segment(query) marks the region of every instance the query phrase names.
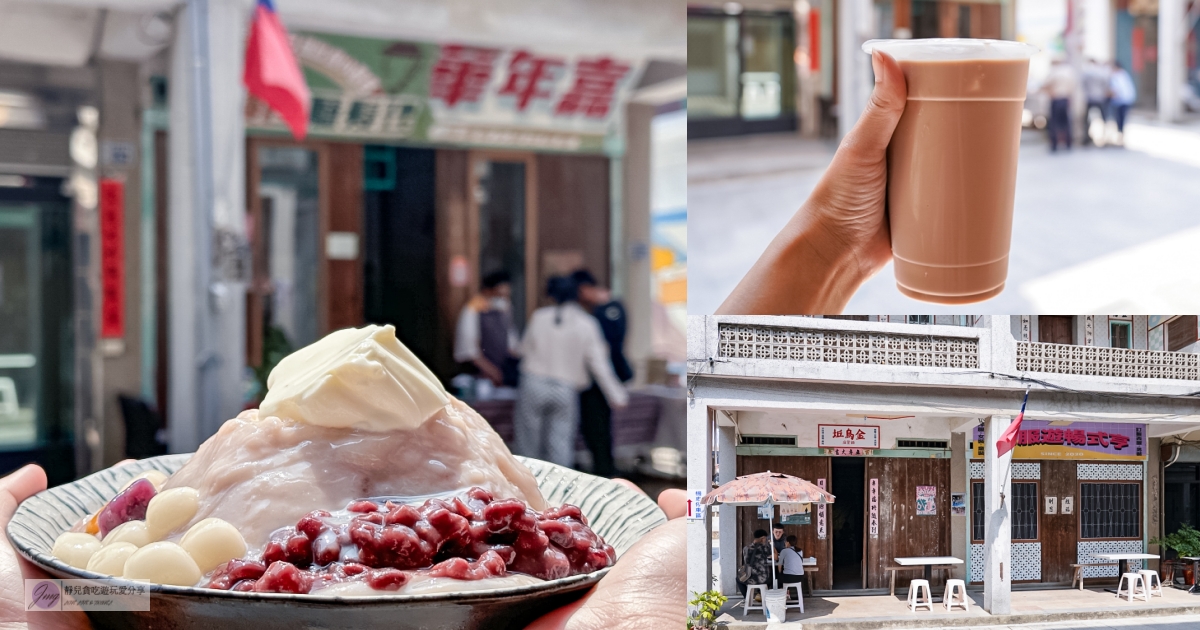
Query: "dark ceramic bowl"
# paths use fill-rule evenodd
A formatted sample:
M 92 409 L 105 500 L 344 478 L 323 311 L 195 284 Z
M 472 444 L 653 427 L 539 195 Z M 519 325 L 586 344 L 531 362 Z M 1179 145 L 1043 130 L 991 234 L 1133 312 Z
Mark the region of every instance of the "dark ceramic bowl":
M 226 629 L 274 629 L 387 627 L 399 630 L 439 630 L 444 629 L 497 630 L 522 628 L 541 615 L 574 600 L 607 573 L 606 569 L 588 574 L 569 577 L 534 585 L 457 594 L 389 595 L 365 598 L 343 598 L 308 595 L 247 593 L 152 584 L 149 612 L 90 612 L 89 616 L 97 628 Z M 19 553 L 54 576 L 66 579 L 95 579 L 108 577 L 72 567 L 49 555 L 56 537 L 114 496 L 126 479 L 152 468 L 171 475 L 189 459 L 189 453 L 151 458 L 104 470 L 74 482 L 43 491 L 20 504 L 6 531 Z M 580 507 L 594 530 L 615 548 L 618 558 L 649 530 L 665 522 L 665 517 L 652 499 L 615 482 L 539 460 L 519 458 L 532 471 L 549 506 L 570 503 Z

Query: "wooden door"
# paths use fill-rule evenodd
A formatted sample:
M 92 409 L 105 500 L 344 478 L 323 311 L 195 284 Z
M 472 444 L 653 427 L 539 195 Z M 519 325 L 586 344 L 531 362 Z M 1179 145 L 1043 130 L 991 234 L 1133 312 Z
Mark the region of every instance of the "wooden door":
M 1077 512 L 1079 503 L 1077 493 L 1077 461 L 1041 461 L 1042 510 L 1040 535 L 1042 544 L 1042 582 L 1066 583 L 1072 580 L 1072 570 L 1069 565 L 1077 562 L 1078 517 L 1076 513 L 1062 514 L 1063 497 L 1073 497 L 1075 508 L 1072 512 Z M 1045 497 L 1057 497 L 1056 514 L 1045 514 Z
M 888 588 L 888 577 L 884 568 L 895 565 L 895 557 L 951 555 L 950 524 L 950 459 L 878 458 L 867 458 L 866 481 L 868 487 L 872 479 L 879 479 L 878 524 L 878 535 L 873 539 L 867 531 L 865 548 L 866 588 Z M 935 515 L 917 515 L 917 490 L 918 486 L 935 486 Z M 897 588 L 907 584 L 910 579 L 921 576 L 915 571 L 897 573 Z M 869 528 L 870 517 L 869 497 L 866 517 Z
M 1072 326 L 1073 320 L 1072 316 L 1039 315 L 1038 320 L 1038 341 L 1045 343 L 1069 344 L 1073 342 Z
M 799 477 L 815 484 L 821 479 L 825 479 L 828 488 L 830 476 L 830 457 L 769 456 L 738 456 L 737 475 L 742 475 L 768 471 L 780 472 Z M 831 535 L 820 541 L 817 535 L 817 507 L 813 505 L 811 525 L 784 525 L 784 536 L 797 535 L 799 546 L 805 557 L 816 557 L 817 571 L 809 575 L 811 588 L 818 590 L 832 589 Z M 770 530 L 767 521 L 758 519 L 756 507 L 738 507 L 737 549 L 733 551 L 737 556 L 740 567 L 741 550 L 753 541 L 753 532 L 757 529 Z M 730 553 L 727 549 L 721 553 Z M 776 508 L 776 519 L 779 512 Z

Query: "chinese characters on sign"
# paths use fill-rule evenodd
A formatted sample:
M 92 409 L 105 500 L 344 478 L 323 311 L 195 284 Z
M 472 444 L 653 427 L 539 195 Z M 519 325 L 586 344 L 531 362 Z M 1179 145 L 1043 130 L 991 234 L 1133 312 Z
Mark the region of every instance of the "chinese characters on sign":
M 693 520 L 704 519 L 704 507 L 701 501 L 703 494 L 701 490 L 694 490 L 689 493 L 687 518 Z
M 101 336 L 105 338 L 119 338 L 124 336 L 124 286 L 123 199 L 124 185 L 122 181 L 111 179 L 103 179 L 100 183 L 99 218 L 100 239 L 101 312 Z
M 917 515 L 936 515 L 936 486 L 916 486 L 916 499 Z
M 1063 426 L 1051 426 L 1048 421 L 1025 420 L 1017 436 L 1017 442 L 1013 455 L 1015 459 L 1086 459 L 1143 460 L 1146 456 L 1145 424 L 1073 422 Z M 976 457 L 984 457 L 984 435 L 982 427 L 976 427 L 973 444 Z
M 826 537 L 826 504 L 817 504 L 817 535 L 819 540 L 824 540 Z M 819 478 L 816 483 L 821 490 L 826 490 L 826 480 L 823 478 Z
M 1061 502 L 1061 514 L 1065 515 L 1069 515 L 1073 513 L 1073 496 L 1063 496 Z
M 870 480 L 869 503 L 869 534 L 872 539 L 878 538 L 879 520 L 879 511 L 878 507 L 879 501 L 879 487 L 878 478 L 873 478 Z
M 1048 515 L 1052 515 L 1057 513 L 1057 497 L 1051 496 L 1045 496 L 1045 506 L 1044 513 Z
M 873 449 L 879 448 L 879 426 L 833 425 L 818 425 L 819 436 L 818 447 L 853 447 Z
M 835 456 L 870 456 L 872 452 L 872 449 L 857 448 L 825 448 L 823 454 Z
M 313 93 L 309 130 L 314 136 L 380 139 L 529 148 L 600 153 L 606 150 L 606 142 L 619 132 L 620 104 L 632 92 L 638 73 L 638 62 L 604 55 L 553 55 L 523 48 L 509 49 L 460 43 L 437 44 L 314 33 L 292 33 L 289 40 Z M 283 120 L 261 101 L 250 97 L 245 108 L 247 127 L 254 129 L 284 129 Z

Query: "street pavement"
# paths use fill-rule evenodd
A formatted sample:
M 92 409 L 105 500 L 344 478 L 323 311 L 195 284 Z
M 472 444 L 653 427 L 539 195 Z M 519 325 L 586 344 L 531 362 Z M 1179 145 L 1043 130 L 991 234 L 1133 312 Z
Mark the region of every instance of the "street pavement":
M 1200 627 L 1200 615 L 1176 615 L 1160 617 L 1145 617 L 1129 619 L 1097 620 L 1070 622 L 1041 623 L 1017 625 L 1007 625 L 975 627 L 971 630 L 1159 630 L 1195 630 Z
M 924 314 L 986 312 L 1200 312 L 1200 214 L 1200 120 L 1178 125 L 1161 125 L 1148 114 L 1134 115 L 1127 126 L 1126 147 L 1083 148 L 1051 154 L 1042 131 L 1023 131 L 1017 183 L 1009 277 L 1005 291 L 993 299 L 973 305 L 943 307 L 912 300 L 897 291 L 890 265 L 865 283 L 847 306 L 847 313 L 917 313 Z M 803 140 L 791 133 L 689 142 L 689 313 L 712 314 L 811 191 L 837 148 L 831 141 Z

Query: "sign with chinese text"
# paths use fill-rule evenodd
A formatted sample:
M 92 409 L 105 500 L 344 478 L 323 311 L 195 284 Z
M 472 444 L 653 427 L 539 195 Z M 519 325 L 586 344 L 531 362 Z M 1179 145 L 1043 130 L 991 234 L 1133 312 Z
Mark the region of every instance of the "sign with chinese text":
M 872 539 L 878 538 L 879 522 L 879 482 L 878 478 L 871 478 L 869 488 L 869 534 Z
M 782 503 L 780 506 L 780 523 L 787 525 L 809 525 L 811 522 L 811 503 Z
M 826 539 L 826 504 L 817 504 L 817 535 L 819 540 L 823 540 Z M 819 478 L 816 483 L 821 490 L 826 490 L 826 480 L 823 478 Z
M 1045 502 L 1044 513 L 1048 515 L 1053 515 L 1057 513 L 1057 497 L 1051 496 L 1045 496 Z
M 838 456 L 870 456 L 872 453 L 872 449 L 858 448 L 827 448 L 823 450 L 825 455 Z
M 1013 455 L 1013 459 L 1080 460 L 1146 460 L 1147 449 L 1146 424 L 1073 422 L 1068 425 L 1052 426 L 1050 422 L 1037 420 L 1024 420 L 1021 425 Z M 978 425 L 974 431 L 973 451 L 976 458 L 984 458 L 984 428 Z
M 768 498 L 764 504 L 758 507 L 758 515 L 760 519 L 768 520 L 773 519 L 774 511 L 774 504 L 771 498 Z
M 1073 513 L 1073 496 L 1063 496 L 1061 502 L 1061 514 L 1065 515 L 1069 515 Z
M 916 486 L 916 515 L 936 515 L 936 486 Z
M 99 215 L 101 311 L 101 338 L 119 338 L 124 336 L 124 253 L 123 230 L 123 202 L 124 182 L 114 179 L 103 179 L 100 183 Z
M 818 447 L 854 447 L 875 449 L 879 448 L 879 426 L 833 425 L 818 425 L 819 436 Z
M 618 135 L 620 111 L 639 75 L 640 61 L 604 54 L 571 56 L 519 48 L 510 49 L 464 43 L 435 44 L 317 33 L 293 33 L 289 38 L 312 94 L 309 134 L 315 136 L 353 139 L 603 153 L 607 137 Z M 283 121 L 260 100 L 249 98 L 246 105 L 247 128 L 284 131 Z
M 687 518 L 693 520 L 699 520 L 704 518 L 704 507 L 701 501 L 704 493 L 699 489 L 688 492 L 688 509 Z

